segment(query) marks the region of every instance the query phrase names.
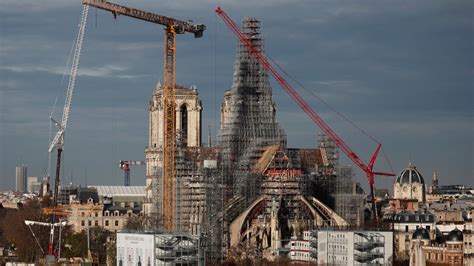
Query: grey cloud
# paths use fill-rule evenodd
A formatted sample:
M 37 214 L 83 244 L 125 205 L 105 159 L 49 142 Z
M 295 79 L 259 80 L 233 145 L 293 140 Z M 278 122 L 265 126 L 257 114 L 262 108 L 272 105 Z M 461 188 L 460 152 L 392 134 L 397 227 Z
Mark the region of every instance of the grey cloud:
M 219 107 L 224 91 L 231 86 L 236 39 L 213 11 L 219 3 L 238 24 L 245 15 L 261 18 L 268 53 L 309 89 L 315 92 L 339 111 L 382 141 L 397 172 L 411 160 L 427 175 L 436 167 L 444 175 L 452 174 L 454 182 L 473 183 L 472 152 L 473 76 L 472 13 L 474 2 L 470 1 L 286 1 L 210 1 L 122 1 L 117 2 L 158 13 L 205 23 L 208 28 L 203 39 L 195 40 L 190 36 L 178 36 L 177 75 L 179 84 L 197 84 L 204 107 L 203 126 L 212 125 L 214 132 L 218 124 Z M 163 32 L 161 27 L 121 17 L 114 21 L 107 12 L 91 10 L 78 82 L 67 140 L 66 163 L 66 169 L 83 172 L 87 167 L 90 178 L 94 177 L 104 184 L 116 182 L 121 173 L 117 170 L 115 160 L 122 157 L 143 159 L 143 149 L 146 144 L 147 104 L 156 81 L 162 78 Z M 10 180 L 20 157 L 33 164 L 31 171 L 39 174 L 47 141 L 48 125 L 47 117 L 55 97 L 59 95 L 57 114 L 61 109 L 66 85 L 58 86 L 75 34 L 81 8 L 80 1 L 7 1 L 0 3 L 0 94 L 1 147 L 9 156 L 0 155 L 2 166 L 1 177 Z M 316 145 L 317 128 L 278 86 L 272 81 L 278 119 L 285 128 L 291 146 L 312 147 Z M 364 159 L 369 158 L 374 149 L 373 144 L 305 92 L 299 90 L 321 115 Z M 137 184 L 143 184 L 143 176 L 136 172 Z M 379 166 L 383 170 L 389 168 L 381 161 Z M 1 187 L 12 187 L 9 181 Z M 32 141 L 24 141 L 29 133 Z

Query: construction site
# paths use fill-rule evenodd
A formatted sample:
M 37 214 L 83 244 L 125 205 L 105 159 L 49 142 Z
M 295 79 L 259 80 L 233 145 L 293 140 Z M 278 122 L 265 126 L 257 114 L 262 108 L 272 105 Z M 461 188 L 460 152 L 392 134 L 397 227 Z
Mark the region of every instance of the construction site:
M 236 36 L 237 47 L 231 87 L 221 96 L 219 138 L 213 142 L 209 133 L 207 145 L 203 145 L 202 111 L 203 107 L 197 88 L 178 85 L 176 78 L 176 35 L 192 33 L 197 38 L 205 37 L 205 25 L 180 20 L 100 0 L 82 0 L 84 8 L 78 36 L 62 120 L 56 123 L 59 131 L 50 146 L 49 152 L 57 150 L 56 176 L 54 184 L 54 205 L 62 208 L 59 200 L 61 155 L 83 40 L 89 6 L 110 12 L 115 16 L 126 16 L 165 27 L 164 46 L 164 67 L 163 80 L 157 82 L 149 101 L 149 117 L 148 128 L 142 128 L 149 133 L 143 161 L 120 161 L 120 167 L 124 172 L 124 186 L 130 186 L 130 166 L 145 164 L 146 168 L 144 198 L 139 215 L 155 218 L 156 222 L 144 225 L 141 232 L 128 232 L 118 237 L 117 250 L 121 261 L 130 256 L 126 251 L 128 239 L 134 239 L 133 233 L 151 245 L 147 252 L 158 253 L 147 257 L 157 265 L 190 264 L 220 264 L 240 256 L 245 256 L 257 260 L 277 261 L 288 256 L 291 239 L 303 237 L 304 232 L 326 228 L 364 228 L 365 221 L 378 219 L 374 193 L 374 175 L 394 176 L 390 173 L 373 172 L 373 167 L 381 147 L 380 143 L 367 165 L 309 105 L 283 77 L 266 56 L 263 30 L 258 18 L 244 18 L 241 26 L 237 26 L 221 8 L 216 8 L 216 13 Z M 286 131 L 278 122 L 278 112 L 272 93 L 270 82 L 272 76 L 296 103 L 294 108 L 300 108 L 322 130 L 313 147 L 298 148 L 288 147 Z M 359 169 L 366 175 L 371 190 L 366 194 L 353 177 Z M 347 156 L 358 168 L 340 165 L 340 156 Z M 145 263 L 145 257 L 133 258 Z

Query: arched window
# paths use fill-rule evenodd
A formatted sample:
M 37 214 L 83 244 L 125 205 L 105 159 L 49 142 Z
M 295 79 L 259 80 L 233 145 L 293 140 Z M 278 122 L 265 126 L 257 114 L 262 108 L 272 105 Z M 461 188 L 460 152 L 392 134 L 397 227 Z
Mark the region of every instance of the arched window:
M 184 104 L 180 107 L 181 129 L 182 142 L 184 146 L 187 146 L 188 127 L 188 113 L 187 108 L 185 104 Z

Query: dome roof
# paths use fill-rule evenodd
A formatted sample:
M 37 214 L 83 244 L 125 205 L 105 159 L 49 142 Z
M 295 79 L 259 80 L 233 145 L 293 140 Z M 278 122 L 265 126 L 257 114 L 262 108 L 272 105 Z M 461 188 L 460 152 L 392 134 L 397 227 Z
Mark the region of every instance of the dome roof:
M 446 241 L 461 242 L 463 241 L 463 233 L 459 230 L 456 228 L 450 232 L 447 237 Z
M 416 229 L 412 236 L 412 240 L 413 239 L 430 240 L 430 235 L 428 230 L 424 228 L 421 227 Z
M 416 167 L 409 163 L 408 167 L 401 172 L 398 176 L 396 180 L 397 183 L 404 184 L 418 183 L 425 184 L 425 182 L 422 176 L 418 170 L 417 171 Z

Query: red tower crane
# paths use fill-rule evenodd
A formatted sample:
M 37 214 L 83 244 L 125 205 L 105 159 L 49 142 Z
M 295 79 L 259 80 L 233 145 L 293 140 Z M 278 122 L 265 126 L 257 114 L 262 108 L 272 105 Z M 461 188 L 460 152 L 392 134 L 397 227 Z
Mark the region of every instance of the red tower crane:
M 311 107 L 297 92 L 267 60 L 265 56 L 260 53 L 251 43 L 248 39 L 246 35 L 242 33 L 234 21 L 226 14 L 222 8 L 217 7 L 215 11 L 238 38 L 260 62 L 269 73 L 273 76 L 283 89 L 300 107 L 329 137 L 333 139 L 337 146 L 366 174 L 369 186 L 370 186 L 370 194 L 371 198 L 373 215 L 377 219 L 374 190 L 374 175 L 391 176 L 395 176 L 395 173 L 375 172 L 372 170 L 382 145 L 380 142 L 377 148 L 367 166 L 360 158 L 336 133 Z
M 126 161 L 123 160 L 119 161 L 119 163 L 120 168 L 124 171 L 124 186 L 130 186 L 130 165 L 144 165 L 147 163 L 144 161 Z

